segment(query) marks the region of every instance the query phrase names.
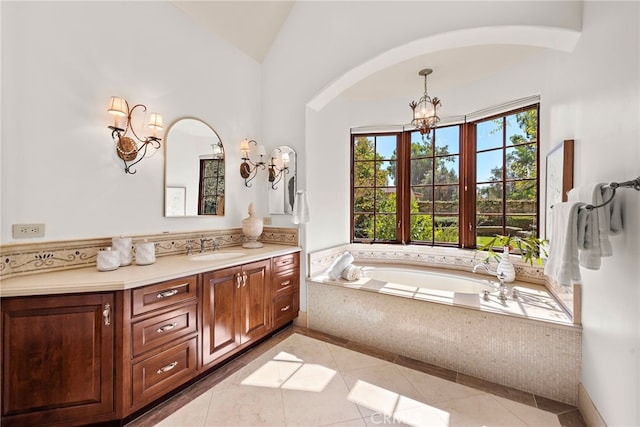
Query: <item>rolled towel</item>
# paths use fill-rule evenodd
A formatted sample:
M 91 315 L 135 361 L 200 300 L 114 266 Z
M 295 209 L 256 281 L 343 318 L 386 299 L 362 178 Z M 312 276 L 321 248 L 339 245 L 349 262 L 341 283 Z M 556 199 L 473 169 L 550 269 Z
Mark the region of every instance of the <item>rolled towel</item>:
M 362 271 L 360 267 L 351 264 L 344 269 L 341 274 L 342 278 L 348 281 L 354 281 L 360 279 L 362 276 Z
M 326 273 L 329 279 L 334 280 L 338 279 L 345 268 L 351 264 L 354 260 L 353 255 L 349 252 L 345 252 L 334 260 L 330 267 L 327 269 Z

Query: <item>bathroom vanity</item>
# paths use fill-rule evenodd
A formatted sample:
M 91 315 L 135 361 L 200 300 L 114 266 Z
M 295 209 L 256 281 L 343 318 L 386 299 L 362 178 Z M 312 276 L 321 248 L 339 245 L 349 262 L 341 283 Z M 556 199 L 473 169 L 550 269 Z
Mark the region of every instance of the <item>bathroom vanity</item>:
M 10 278 L 2 282 L 2 425 L 79 425 L 108 422 L 117 424 L 156 403 L 291 322 L 298 314 L 300 261 L 300 247 L 267 244 L 263 249 L 245 251 L 231 258 L 222 257 L 198 261 L 183 255 L 161 257 L 153 266 L 127 266 L 111 272 L 99 272 L 93 267 Z

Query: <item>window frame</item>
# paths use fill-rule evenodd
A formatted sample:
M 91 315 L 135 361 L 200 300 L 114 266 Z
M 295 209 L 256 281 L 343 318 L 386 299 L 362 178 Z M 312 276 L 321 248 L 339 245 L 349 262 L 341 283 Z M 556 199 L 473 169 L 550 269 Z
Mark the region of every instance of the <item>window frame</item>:
M 535 185 L 536 195 L 535 204 L 536 238 L 540 233 L 540 102 L 534 102 L 528 105 L 508 110 L 462 123 L 452 123 L 447 126 L 460 126 L 458 185 L 459 202 L 458 223 L 458 243 L 440 242 L 435 241 L 435 227 L 431 241 L 411 241 L 411 178 L 410 173 L 411 135 L 416 129 L 386 132 L 352 133 L 350 140 L 350 157 L 351 161 L 350 186 L 350 243 L 361 243 L 405 244 L 469 248 L 476 248 L 476 213 L 477 209 L 476 200 L 477 185 L 476 180 L 476 130 L 479 123 L 506 117 L 535 108 L 537 116 L 535 147 L 536 145 Z M 395 240 L 384 240 L 372 238 L 356 238 L 354 224 L 355 189 L 354 185 L 356 161 L 354 157 L 355 142 L 358 137 L 376 137 L 396 135 L 397 170 L 396 183 L 396 219 L 398 223 Z M 505 142 L 506 125 L 503 130 L 502 161 L 503 166 L 502 183 L 511 182 L 506 177 L 506 153 L 509 145 Z M 504 234 L 507 218 L 506 199 L 506 191 L 503 191 L 502 229 Z M 431 188 L 437 187 L 434 176 Z M 438 157 L 434 150 L 433 157 Z M 374 224 L 376 213 L 374 208 Z M 432 218 L 434 224 L 436 219 Z

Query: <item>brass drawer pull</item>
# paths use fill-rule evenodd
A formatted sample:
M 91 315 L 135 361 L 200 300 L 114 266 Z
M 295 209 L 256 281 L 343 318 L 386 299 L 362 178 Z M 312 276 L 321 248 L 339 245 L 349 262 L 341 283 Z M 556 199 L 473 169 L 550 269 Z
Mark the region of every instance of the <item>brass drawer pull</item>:
M 240 288 L 241 286 L 242 281 L 242 277 L 239 272 L 236 277 L 237 288 Z
M 287 311 L 290 307 L 290 305 L 287 305 L 279 310 L 282 312 L 283 312 Z
M 177 366 L 179 362 L 175 361 L 168 365 L 157 370 L 157 374 L 160 374 L 165 373 L 171 370 Z
M 104 325 L 106 326 L 110 326 L 111 324 L 111 308 L 109 303 L 105 303 L 103 311 L 102 313 L 104 321 Z
M 157 329 L 158 334 L 159 333 L 162 333 L 168 331 L 169 331 L 177 326 L 178 324 L 177 322 L 173 322 L 175 323 L 165 325 Z
M 172 289 L 167 291 L 159 293 L 156 297 L 159 299 L 170 297 L 175 295 L 179 292 L 178 291 L 177 289 Z
M 282 287 L 287 286 L 290 284 L 290 280 L 285 280 L 287 281 L 281 282 L 281 285 Z

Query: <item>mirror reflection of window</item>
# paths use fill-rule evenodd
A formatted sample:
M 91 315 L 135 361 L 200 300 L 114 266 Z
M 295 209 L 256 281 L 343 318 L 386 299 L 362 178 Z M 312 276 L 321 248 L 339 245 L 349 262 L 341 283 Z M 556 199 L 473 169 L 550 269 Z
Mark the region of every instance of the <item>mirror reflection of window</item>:
M 198 119 L 190 118 L 184 118 L 176 121 L 170 126 L 165 135 L 165 185 L 167 192 L 165 198 L 165 216 L 181 216 L 224 215 L 225 189 L 225 158 L 224 147 L 217 133 L 207 124 Z M 180 196 L 184 201 L 176 202 L 175 197 L 168 197 L 177 191 L 172 188 L 181 188 Z
M 200 159 L 200 179 L 199 192 L 198 215 L 224 215 L 224 160 L 216 158 L 214 159 Z

